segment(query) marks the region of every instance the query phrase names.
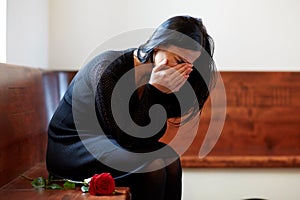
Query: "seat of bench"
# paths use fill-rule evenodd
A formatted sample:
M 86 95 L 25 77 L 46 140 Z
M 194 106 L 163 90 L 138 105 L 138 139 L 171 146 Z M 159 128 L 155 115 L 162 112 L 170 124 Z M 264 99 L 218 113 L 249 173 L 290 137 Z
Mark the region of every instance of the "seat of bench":
M 20 176 L 17 178 L 0 188 L 0 195 L 1 199 L 20 200 L 20 199 L 24 200 L 31 199 L 39 200 L 48 199 L 58 199 L 69 200 L 73 199 L 78 200 L 130 200 L 130 195 L 129 188 L 125 187 L 117 187 L 116 189 L 120 194 L 109 196 L 94 196 L 87 193 L 82 193 L 80 188 L 73 190 L 55 190 L 35 189 L 32 187 L 30 181 Z M 34 178 L 42 176 L 43 177 L 47 177 L 47 171 L 44 163 L 38 163 L 23 174 L 23 175 Z

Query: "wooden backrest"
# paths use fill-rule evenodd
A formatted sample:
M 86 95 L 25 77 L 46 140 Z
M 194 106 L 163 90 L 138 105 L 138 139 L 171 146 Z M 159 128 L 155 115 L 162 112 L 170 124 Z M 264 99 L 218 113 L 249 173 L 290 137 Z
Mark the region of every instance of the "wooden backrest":
M 300 72 L 220 72 L 224 83 L 227 98 L 226 115 L 224 126 L 220 136 L 216 144 L 210 153 L 205 157 L 200 159 L 198 155 L 200 148 L 203 144 L 203 139 L 210 123 L 213 126 L 220 122 L 218 118 L 210 119 L 211 115 L 211 102 L 207 102 L 203 111 L 199 125 L 199 129 L 193 143 L 182 157 L 183 166 L 188 167 L 300 167 Z M 177 127 L 169 127 L 170 132 L 169 135 L 173 135 Z M 215 88 L 214 93 L 220 92 L 220 88 Z M 214 107 L 216 111 L 222 108 Z
M 68 75 L 71 77 L 75 74 L 72 72 L 56 72 L 44 71 L 40 69 L 4 64 L 0 63 L 0 187 L 37 163 L 45 160 L 45 153 L 47 142 L 47 130 L 48 122 L 59 102 L 61 93 L 60 88 L 67 87 L 69 79 L 60 78 Z

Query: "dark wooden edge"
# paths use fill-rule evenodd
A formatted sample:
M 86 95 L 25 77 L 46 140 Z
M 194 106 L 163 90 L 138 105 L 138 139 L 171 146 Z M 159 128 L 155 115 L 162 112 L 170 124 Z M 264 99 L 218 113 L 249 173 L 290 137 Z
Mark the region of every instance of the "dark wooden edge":
M 185 156 L 181 158 L 181 163 L 184 168 L 296 168 L 300 167 L 300 156 L 225 156 L 209 156 L 202 158 L 197 157 L 193 156 Z

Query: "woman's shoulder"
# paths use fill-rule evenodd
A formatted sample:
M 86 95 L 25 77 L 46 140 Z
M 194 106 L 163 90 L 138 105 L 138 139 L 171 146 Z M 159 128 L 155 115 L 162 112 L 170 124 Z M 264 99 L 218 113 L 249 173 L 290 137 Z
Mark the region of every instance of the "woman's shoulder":
M 127 54 L 132 52 L 135 50 L 133 49 L 128 49 L 124 50 L 107 50 L 101 53 L 96 56 L 95 57 L 93 60 L 97 60 L 113 62 L 115 60 L 121 58 Z
M 124 50 L 107 50 L 100 53 L 93 57 L 88 63 L 84 65 L 82 69 L 93 70 L 101 68 L 105 68 L 114 63 L 120 61 L 120 58 L 122 61 L 124 57 L 126 57 L 125 55 L 129 53 L 133 52 L 134 49 L 128 49 Z
M 89 82 L 89 85 L 98 85 L 95 83 L 98 83 L 101 77 L 105 74 L 114 75 L 118 74 L 120 70 L 118 69 L 119 64 L 125 62 L 125 64 L 128 60 L 130 53 L 131 55 L 134 49 L 127 49 L 125 50 L 107 50 L 102 52 L 95 56 L 81 69 L 80 70 L 78 74 L 78 77 L 82 77 L 85 81 Z

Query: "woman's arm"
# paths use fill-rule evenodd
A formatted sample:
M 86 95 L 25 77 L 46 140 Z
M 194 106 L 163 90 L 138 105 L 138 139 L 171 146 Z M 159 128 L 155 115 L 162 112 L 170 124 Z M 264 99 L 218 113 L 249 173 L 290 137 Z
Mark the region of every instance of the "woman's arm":
M 96 112 L 98 120 L 106 135 L 110 135 L 117 140 L 119 144 L 128 148 L 132 147 L 150 145 L 154 142 L 158 141 L 164 133 L 166 129 L 166 119 L 159 124 L 164 124 L 156 133 L 150 130 L 144 131 L 141 129 L 137 128 L 129 122 L 132 120 L 137 126 L 142 127 L 147 126 L 155 120 L 149 118 L 149 111 L 152 106 L 156 104 L 164 105 L 168 99 L 170 95 L 163 93 L 150 84 L 146 84 L 140 97 L 140 99 L 137 90 L 133 93 L 129 103 L 130 107 L 124 109 L 130 109 L 129 114 L 130 112 L 131 119 L 127 119 L 125 114 L 120 110 L 123 110 L 122 105 L 128 105 L 125 98 L 120 94 L 116 94 L 115 96 L 117 104 L 114 104 L 114 109 L 121 112 L 117 112 L 118 118 L 122 120 L 122 124 L 126 124 L 126 131 L 122 130 L 118 124 L 117 124 L 112 112 L 112 102 L 111 102 L 113 90 L 119 79 L 116 75 L 113 70 L 106 70 L 102 75 L 97 87 L 95 99 Z M 161 112 L 155 112 L 153 118 L 161 117 Z M 139 137 L 134 137 L 133 135 L 137 135 Z

